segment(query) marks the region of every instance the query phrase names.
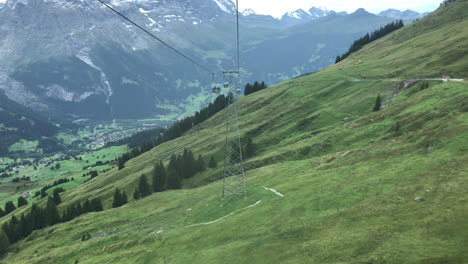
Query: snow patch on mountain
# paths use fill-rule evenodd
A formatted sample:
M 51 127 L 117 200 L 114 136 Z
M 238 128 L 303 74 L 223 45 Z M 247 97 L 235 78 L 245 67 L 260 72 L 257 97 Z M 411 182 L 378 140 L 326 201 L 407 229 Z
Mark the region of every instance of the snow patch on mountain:
M 150 24 L 146 24 L 147 27 L 151 27 L 156 24 L 156 21 L 150 17 L 148 16 L 150 15 L 146 14 L 145 15 L 151 23 Z
M 146 14 L 152 12 L 150 11 L 144 10 L 143 8 L 139 8 L 139 10 L 142 14 Z
M 93 62 L 89 55 L 90 50 L 85 48 L 85 49 L 80 50 L 75 56 L 82 61 L 91 67 L 99 71 L 101 76 L 101 81 L 104 86 L 105 91 L 103 91 L 107 98 L 106 99 L 107 104 L 109 104 L 109 100 L 113 93 L 112 89 L 106 75 L 105 74 L 100 67 L 96 66 Z
M 232 7 L 232 4 L 231 4 L 225 0 L 213 0 L 218 6 L 221 10 L 227 13 L 231 13 L 231 10 L 225 5 L 231 5 Z

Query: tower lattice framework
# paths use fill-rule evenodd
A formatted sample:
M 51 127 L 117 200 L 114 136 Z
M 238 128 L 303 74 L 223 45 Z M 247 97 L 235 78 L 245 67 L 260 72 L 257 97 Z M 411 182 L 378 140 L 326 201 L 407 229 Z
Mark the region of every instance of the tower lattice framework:
M 228 102 L 226 122 L 226 136 L 225 155 L 224 166 L 223 189 L 222 198 L 224 201 L 226 197 L 230 195 L 241 195 L 246 199 L 245 176 L 243 162 L 242 149 L 238 124 L 238 109 L 239 111 L 238 97 L 240 93 L 239 71 L 227 71 L 223 73 L 229 77 L 229 85 Z

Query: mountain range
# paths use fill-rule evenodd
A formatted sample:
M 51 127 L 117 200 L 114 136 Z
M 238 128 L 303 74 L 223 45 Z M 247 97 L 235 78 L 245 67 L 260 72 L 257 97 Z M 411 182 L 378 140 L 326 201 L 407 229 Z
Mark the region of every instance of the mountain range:
M 160 44 L 154 41 L 134 26 L 116 15 L 96 1 L 32 0 L 9 0 L 0 8 L 0 87 L 9 98 L 48 117 L 72 120 L 80 118 L 104 119 L 143 118 L 172 114 L 192 113 L 208 102 L 210 97 L 211 74 L 182 59 Z M 393 19 L 371 14 L 361 9 L 350 15 L 316 8 L 306 11 L 289 12 L 279 20 L 269 16 L 256 15 L 250 10 L 241 15 L 241 62 L 243 82 L 261 80 L 271 85 L 308 72 L 316 71 L 333 63 L 335 56 L 345 51 L 354 39 L 387 23 Z M 115 8 L 153 33 L 163 37 L 166 42 L 216 72 L 218 82 L 223 82 L 221 71 L 235 66 L 235 15 L 233 2 L 226 0 L 203 0 L 199 1 L 169 0 L 163 2 L 143 0 L 114 0 L 109 3 Z

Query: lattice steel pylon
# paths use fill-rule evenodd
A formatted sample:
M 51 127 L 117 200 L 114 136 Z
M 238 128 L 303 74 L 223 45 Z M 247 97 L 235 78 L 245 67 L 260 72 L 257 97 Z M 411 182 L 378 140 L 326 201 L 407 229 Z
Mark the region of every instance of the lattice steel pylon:
M 224 201 L 228 195 L 241 195 L 246 199 L 245 176 L 243 162 L 242 149 L 238 124 L 238 91 L 240 91 L 239 71 L 234 70 L 232 71 L 224 71 L 224 75 L 229 77 L 229 85 L 228 102 L 226 122 L 226 139 L 225 152 L 223 185 L 222 200 Z

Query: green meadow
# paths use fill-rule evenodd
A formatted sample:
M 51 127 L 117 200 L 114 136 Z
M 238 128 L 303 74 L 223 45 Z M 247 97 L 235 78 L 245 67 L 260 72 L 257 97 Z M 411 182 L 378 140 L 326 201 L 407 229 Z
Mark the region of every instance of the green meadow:
M 430 263 L 466 263 L 468 241 L 468 189 L 468 85 L 464 82 L 420 81 L 406 89 L 404 82 L 412 79 L 439 78 L 444 74 L 463 79 L 468 79 L 468 42 L 467 1 L 457 1 L 420 20 L 368 45 L 345 60 L 318 73 L 288 81 L 239 99 L 239 125 L 242 139 L 251 138 L 256 146 L 256 155 L 245 160 L 247 197 L 230 196 L 221 202 L 226 112 L 222 111 L 176 139 L 165 143 L 127 162 L 123 170 L 114 169 L 76 187 L 62 194 L 61 211 L 73 202 L 101 196 L 105 208 L 103 212 L 85 214 L 71 221 L 35 231 L 27 238 L 11 246 L 11 252 L 1 263 L 260 263 L 347 263 L 351 264 Z M 183 189 L 154 194 L 112 210 L 112 196 L 117 186 L 131 196 L 142 173 L 150 176 L 157 161 L 162 160 L 167 164 L 170 154 L 182 152 L 183 148 L 190 148 L 195 155 L 201 154 L 207 162 L 212 155 L 217 160 L 217 168 L 207 170 L 183 182 Z M 372 112 L 378 94 L 383 98 L 381 111 Z M 82 158 L 92 164 L 99 156 L 111 154 L 95 153 Z M 13 212 L 17 216 L 29 209 L 25 207 Z M 82 242 L 82 235 L 90 233 L 91 239 Z M 0 219 L 0 224 L 10 219 L 8 215 Z

